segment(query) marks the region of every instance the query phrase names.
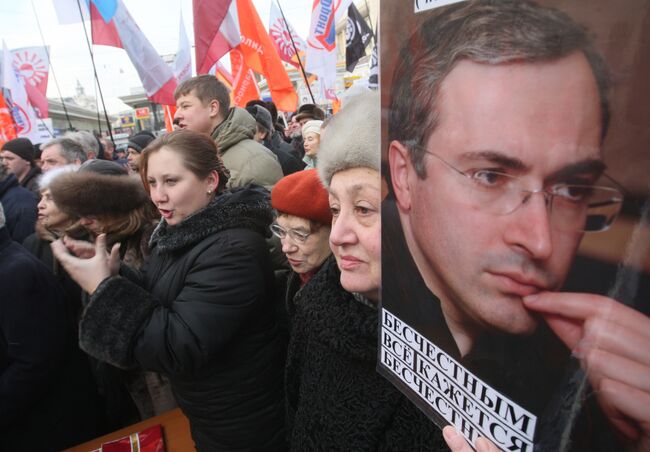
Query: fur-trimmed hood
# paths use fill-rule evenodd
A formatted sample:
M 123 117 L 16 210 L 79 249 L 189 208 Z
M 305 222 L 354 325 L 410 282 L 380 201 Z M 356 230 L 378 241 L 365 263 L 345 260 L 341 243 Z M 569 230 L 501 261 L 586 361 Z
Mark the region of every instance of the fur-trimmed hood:
M 78 217 L 107 214 L 111 215 L 127 213 L 149 202 L 149 198 L 140 180 L 136 177 L 128 176 L 106 175 L 88 171 L 89 172 L 74 172 L 60 175 L 51 183 L 50 188 L 54 202 L 64 212 Z
M 270 234 L 269 226 L 273 219 L 273 215 L 268 191 L 259 186 L 251 185 L 246 187 L 224 192 L 216 197 L 204 208 L 191 215 L 175 226 L 169 226 L 163 218 L 151 235 L 150 248 L 156 247 L 163 252 L 171 252 L 196 243 L 210 235 L 223 230 L 238 228 L 252 229 L 267 238 Z

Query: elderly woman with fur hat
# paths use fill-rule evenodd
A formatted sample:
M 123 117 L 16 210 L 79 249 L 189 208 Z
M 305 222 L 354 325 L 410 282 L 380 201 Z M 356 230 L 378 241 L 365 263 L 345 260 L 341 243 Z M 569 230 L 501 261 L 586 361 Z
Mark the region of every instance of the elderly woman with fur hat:
M 305 155 L 303 161 L 307 164 L 306 169 L 311 169 L 316 167 L 320 142 L 321 129 L 323 122 L 322 120 L 309 120 L 302 127 L 303 146 L 305 151 Z
M 157 213 L 139 179 L 128 176 L 126 169 L 115 162 L 100 160 L 90 160 L 81 165 L 78 172 L 63 175 L 55 180 L 51 186 L 52 197 L 57 206 L 64 212 L 79 219 L 79 223 L 94 237 L 102 233 L 107 235 L 107 241 L 109 246 L 120 242 L 120 257 L 127 264 L 137 268 L 144 264 L 148 251 L 147 243 L 158 219 Z M 75 242 L 67 240 L 73 247 Z M 76 243 L 78 248 L 84 245 Z
M 332 118 L 322 138 L 318 170 L 323 184 L 327 187 L 333 220 L 329 241 L 336 259 L 326 261 L 323 267 L 294 298 L 295 312 L 291 314 L 291 328 L 286 373 L 287 411 L 288 436 L 291 450 L 436 450 L 436 427 L 398 390 L 376 372 L 380 275 L 380 212 L 381 196 L 379 140 L 380 134 L 380 111 L 379 96 L 374 92 L 355 97 Z M 367 118 L 360 126 L 350 127 L 357 117 Z

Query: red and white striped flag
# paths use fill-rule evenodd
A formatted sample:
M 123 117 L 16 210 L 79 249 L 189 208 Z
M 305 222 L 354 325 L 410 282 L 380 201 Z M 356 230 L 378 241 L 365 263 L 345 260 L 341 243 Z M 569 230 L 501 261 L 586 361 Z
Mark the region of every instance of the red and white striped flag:
M 223 56 L 238 45 L 241 41 L 236 1 L 230 0 L 193 0 L 193 10 L 196 62 L 197 74 L 206 74 L 215 63 Z

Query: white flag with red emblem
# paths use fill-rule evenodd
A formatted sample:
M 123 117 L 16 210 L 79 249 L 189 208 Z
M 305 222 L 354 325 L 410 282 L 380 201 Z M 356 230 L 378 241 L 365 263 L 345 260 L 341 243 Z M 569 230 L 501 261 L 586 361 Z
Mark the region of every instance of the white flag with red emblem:
M 11 50 L 11 63 L 14 68 L 24 80 L 24 84 L 29 100 L 39 118 L 48 118 L 48 103 L 46 95 L 49 75 L 49 66 L 48 49 L 44 46 L 28 47 Z
M 303 61 L 307 46 L 306 42 L 296 33 L 294 28 L 283 17 L 279 9 L 273 1 L 271 4 L 269 24 L 269 34 L 276 49 L 282 61 L 284 61 L 298 68 L 299 66 L 298 57 Z M 298 56 L 296 56 L 296 48 L 298 52 Z

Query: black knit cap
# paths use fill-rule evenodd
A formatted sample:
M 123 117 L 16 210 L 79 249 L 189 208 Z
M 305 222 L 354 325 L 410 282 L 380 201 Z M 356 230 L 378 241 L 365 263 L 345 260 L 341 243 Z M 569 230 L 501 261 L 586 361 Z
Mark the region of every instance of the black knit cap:
M 258 123 L 269 131 L 274 131 L 272 120 L 270 112 L 264 107 L 260 105 L 252 105 L 245 108 L 255 119 L 257 123 Z
M 34 163 L 34 147 L 32 143 L 29 139 L 25 138 L 17 138 L 12 140 L 8 141 L 2 146 L 2 150 L 6 150 L 11 152 L 17 155 L 30 163 Z
M 135 149 L 139 154 L 156 138 L 152 133 L 147 131 L 143 131 L 136 134 L 130 137 L 128 143 L 128 147 Z

